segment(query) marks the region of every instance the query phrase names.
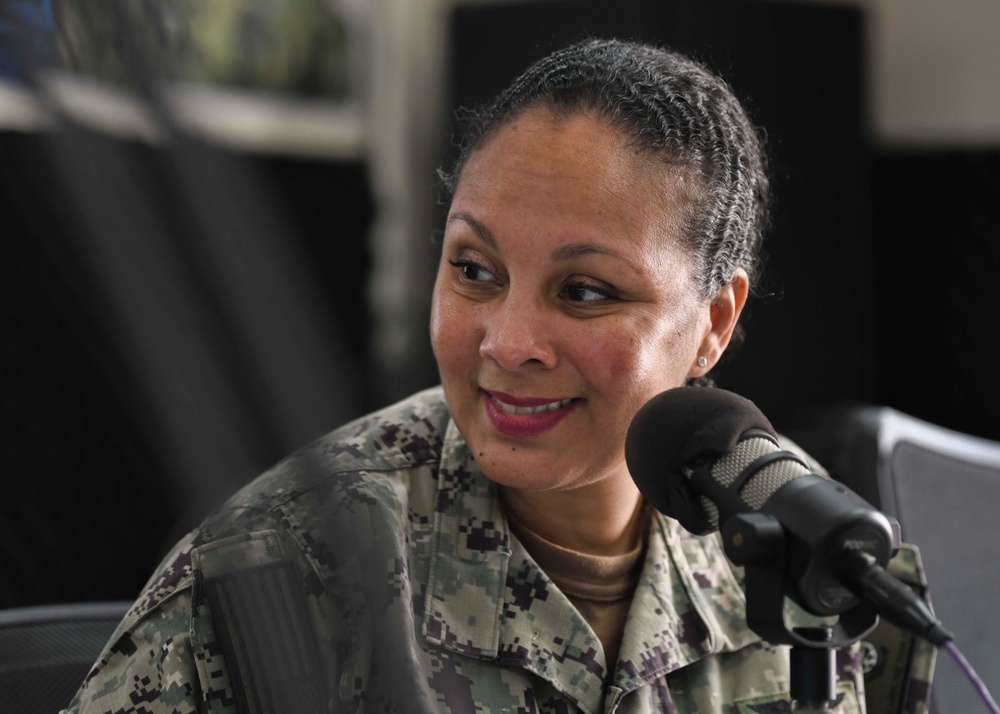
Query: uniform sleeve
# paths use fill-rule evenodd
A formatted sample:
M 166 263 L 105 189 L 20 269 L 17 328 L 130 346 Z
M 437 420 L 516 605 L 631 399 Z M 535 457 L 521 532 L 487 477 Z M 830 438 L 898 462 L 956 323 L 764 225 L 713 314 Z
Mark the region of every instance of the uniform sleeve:
M 199 711 L 198 702 L 202 699 L 192 653 L 189 632 L 191 601 L 189 591 L 185 590 L 176 593 L 130 625 L 128 616 L 111 639 L 74 698 L 62 714 L 117 714 L 125 712 L 144 712 L 150 714 L 185 714 Z

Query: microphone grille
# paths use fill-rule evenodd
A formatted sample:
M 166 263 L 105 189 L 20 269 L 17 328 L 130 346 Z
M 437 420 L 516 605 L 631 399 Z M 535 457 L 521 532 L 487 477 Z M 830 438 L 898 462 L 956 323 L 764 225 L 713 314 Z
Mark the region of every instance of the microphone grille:
M 770 462 L 760 469 L 744 483 L 739 492 L 739 497 L 753 511 L 759 510 L 774 493 L 782 486 L 793 479 L 809 473 L 809 470 L 796 460 L 789 458 Z M 749 465 L 762 456 L 780 450 L 771 440 L 761 437 L 751 437 L 739 441 L 732 450 L 717 461 L 711 470 L 712 477 L 722 485 L 728 487 L 732 485 Z
M 701 514 L 710 525 L 716 530 L 720 528 L 720 514 L 718 506 L 712 500 L 702 494 L 698 499 L 702 509 Z

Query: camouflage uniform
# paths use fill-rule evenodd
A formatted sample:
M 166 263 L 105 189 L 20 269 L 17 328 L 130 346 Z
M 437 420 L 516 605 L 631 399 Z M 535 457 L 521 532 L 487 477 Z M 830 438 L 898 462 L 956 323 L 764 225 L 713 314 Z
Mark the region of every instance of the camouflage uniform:
M 296 453 L 246 487 L 172 551 L 125 618 L 66 712 L 355 712 L 754 712 L 789 711 L 787 651 L 765 644 L 745 626 L 743 592 L 715 537 L 692 537 L 671 519 L 654 514 L 643 570 L 612 675 L 594 632 L 509 532 L 493 484 L 481 474 L 448 413 L 440 389 L 433 389 L 348 425 Z M 838 712 L 863 712 L 862 681 L 856 648 L 843 657 Z

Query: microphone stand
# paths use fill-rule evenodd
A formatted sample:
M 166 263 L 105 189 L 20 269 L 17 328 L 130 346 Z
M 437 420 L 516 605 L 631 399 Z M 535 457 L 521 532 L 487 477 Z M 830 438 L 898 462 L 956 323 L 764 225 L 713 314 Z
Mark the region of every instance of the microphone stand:
M 746 569 L 747 625 L 766 641 L 775 645 L 791 645 L 790 662 L 790 691 L 794 711 L 811 714 L 829 712 L 837 700 L 836 685 L 836 649 L 851 645 L 872 631 L 878 622 L 877 611 L 869 603 L 846 597 L 844 610 L 839 613 L 836 624 L 814 627 L 790 627 L 786 621 L 784 609 L 786 588 L 785 537 L 781 524 L 771 516 L 757 512 L 737 515 L 727 521 L 722 530 L 724 547 L 730 560 Z
M 794 632 L 803 636 L 808 635 L 815 636 L 820 644 L 796 644 L 792 646 L 790 656 L 790 694 L 794 704 L 794 712 L 828 712 L 830 704 L 836 702 L 836 665 L 835 650 L 826 644 L 832 640 L 832 628 L 826 626 L 820 628 L 795 628 Z

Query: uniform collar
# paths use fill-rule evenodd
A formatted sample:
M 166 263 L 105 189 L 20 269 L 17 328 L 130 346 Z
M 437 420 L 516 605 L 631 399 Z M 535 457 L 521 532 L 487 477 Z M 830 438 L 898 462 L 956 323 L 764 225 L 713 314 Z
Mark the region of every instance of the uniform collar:
M 587 711 L 600 711 L 604 695 L 606 665 L 598 638 L 565 597 L 511 535 L 493 483 L 483 476 L 453 421 L 449 422 L 444 439 L 435 501 L 434 528 L 422 634 L 428 642 L 455 652 L 533 671 Z M 675 521 L 655 513 L 642 573 L 626 628 L 614 683 L 624 693 L 713 653 L 738 649 L 758 639 L 745 625 L 745 598 L 716 537 L 696 537 L 683 530 Z
M 492 659 L 497 657 L 508 560 L 511 554 L 510 536 L 494 484 L 483 476 L 453 421 L 449 421 L 444 438 L 435 499 L 434 526 L 431 546 L 429 576 L 426 590 L 423 635 L 431 643 L 469 656 Z

